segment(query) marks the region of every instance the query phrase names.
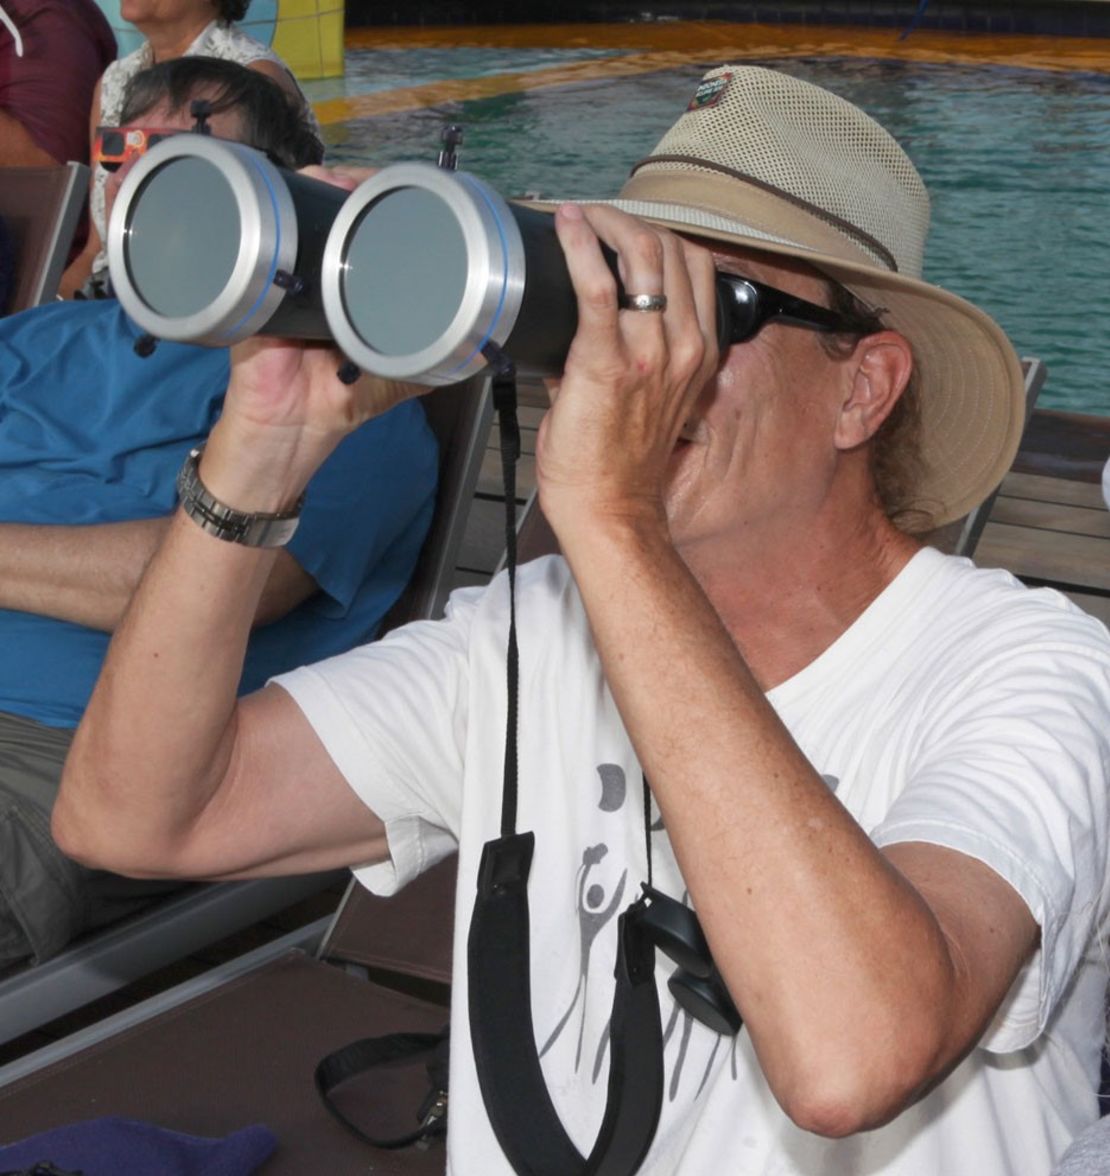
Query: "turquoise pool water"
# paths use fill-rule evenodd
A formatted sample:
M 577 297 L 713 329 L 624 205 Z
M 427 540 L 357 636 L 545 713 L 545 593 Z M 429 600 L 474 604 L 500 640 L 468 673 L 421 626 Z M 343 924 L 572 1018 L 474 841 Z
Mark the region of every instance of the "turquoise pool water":
M 897 135 L 921 171 L 933 196 L 933 222 L 925 276 L 981 305 L 1001 323 L 1021 353 L 1039 355 L 1050 368 L 1041 406 L 1110 414 L 1110 77 L 1014 69 L 840 60 L 791 59 L 765 62 L 822 85 L 863 106 Z M 461 164 L 510 195 L 526 191 L 581 197 L 610 195 L 676 116 L 704 69 L 700 67 L 606 79 L 355 120 L 324 128 L 332 160 L 380 162 L 435 158 L 440 130 L 447 120 L 462 122 L 467 130 Z M 346 79 L 309 85 L 312 100 L 443 80 L 531 70 L 602 54 L 576 50 L 459 49 L 401 51 L 349 50 Z

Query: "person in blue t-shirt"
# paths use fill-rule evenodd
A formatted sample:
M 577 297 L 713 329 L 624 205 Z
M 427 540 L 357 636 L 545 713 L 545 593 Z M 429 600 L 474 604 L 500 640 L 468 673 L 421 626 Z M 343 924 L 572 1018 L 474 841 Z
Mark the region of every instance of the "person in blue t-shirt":
M 0 968 L 25 958 L 46 959 L 78 933 L 129 912 L 166 887 L 83 869 L 62 855 L 49 836 L 49 815 L 68 745 L 95 683 L 110 637 L 176 505 L 175 479 L 191 447 L 203 441 L 220 413 L 229 375 L 228 351 L 161 342 L 147 359 L 133 350 L 140 333 L 113 298 L 97 302 L 59 302 L 0 320 L 0 714 Z M 437 460 L 435 442 L 418 405 L 411 401 L 351 434 L 308 486 L 298 529 L 277 557 L 250 638 L 240 689 L 253 691 L 276 673 L 340 652 L 370 638 L 410 575 L 433 512 Z M 165 83 L 165 101 L 138 113 L 146 125 L 190 127 L 189 92 L 181 98 L 174 71 L 186 68 L 212 106 L 212 133 L 252 143 L 293 168 L 318 159 L 318 143 L 272 81 L 232 63 L 184 58 L 155 68 Z

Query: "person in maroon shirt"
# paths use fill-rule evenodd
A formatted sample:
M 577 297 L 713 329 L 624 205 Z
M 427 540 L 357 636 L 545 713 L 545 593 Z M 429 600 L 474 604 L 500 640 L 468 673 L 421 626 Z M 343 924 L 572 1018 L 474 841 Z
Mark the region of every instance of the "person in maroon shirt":
M 104 69 L 118 54 L 112 29 L 94 0 L 0 0 L 0 166 L 47 166 L 72 160 L 89 163 L 88 121 L 93 91 Z

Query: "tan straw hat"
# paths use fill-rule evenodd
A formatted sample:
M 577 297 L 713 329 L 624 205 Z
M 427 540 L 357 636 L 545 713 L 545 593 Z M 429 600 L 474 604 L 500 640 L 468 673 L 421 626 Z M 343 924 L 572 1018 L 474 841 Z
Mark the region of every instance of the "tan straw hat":
M 637 165 L 613 204 L 652 222 L 695 235 L 804 259 L 851 291 L 872 309 L 885 308 L 884 323 L 906 335 L 915 349 L 921 404 L 921 452 L 926 467 L 913 505 L 928 512 L 937 525 L 964 515 L 990 493 L 1007 471 L 1017 451 L 1024 420 L 1023 378 L 1019 360 L 1003 332 L 991 318 L 958 296 L 920 280 L 930 200 L 915 167 L 891 135 L 859 108 L 820 87 L 772 70 L 748 66 L 722 66 L 706 74 L 682 116 L 646 159 Z

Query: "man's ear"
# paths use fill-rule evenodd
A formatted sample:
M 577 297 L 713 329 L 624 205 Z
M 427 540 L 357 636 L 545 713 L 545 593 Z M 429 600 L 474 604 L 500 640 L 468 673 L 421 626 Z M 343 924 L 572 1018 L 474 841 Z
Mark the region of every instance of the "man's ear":
M 912 350 L 907 340 L 897 332 L 889 330 L 870 335 L 859 341 L 853 354 L 847 362 L 849 383 L 848 393 L 841 408 L 834 439 L 839 449 L 848 450 L 863 444 L 875 434 L 892 410 L 906 387 L 913 369 Z

